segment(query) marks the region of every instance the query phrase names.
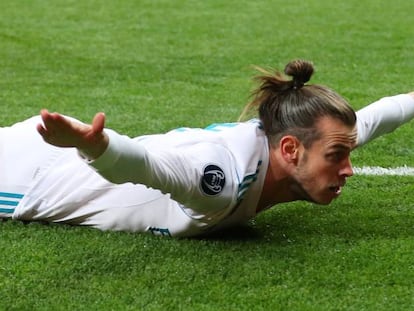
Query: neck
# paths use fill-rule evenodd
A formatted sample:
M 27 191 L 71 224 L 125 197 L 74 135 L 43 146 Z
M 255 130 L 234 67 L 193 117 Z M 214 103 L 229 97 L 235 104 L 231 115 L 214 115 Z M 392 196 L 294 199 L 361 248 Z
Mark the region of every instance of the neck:
M 266 174 L 261 195 L 259 201 L 257 209 L 258 212 L 269 208 L 276 204 L 298 200 L 292 190 L 292 186 L 294 182 L 290 176 L 286 171 L 284 167 L 281 166 L 273 153 L 270 153 L 269 161 L 269 165 Z

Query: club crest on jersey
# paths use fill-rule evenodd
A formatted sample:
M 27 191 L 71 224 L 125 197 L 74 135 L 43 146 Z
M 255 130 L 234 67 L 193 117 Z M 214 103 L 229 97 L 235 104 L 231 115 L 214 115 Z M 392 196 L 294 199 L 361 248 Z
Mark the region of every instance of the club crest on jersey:
M 223 170 L 219 167 L 215 165 L 209 165 L 205 167 L 201 181 L 201 188 L 203 192 L 207 195 L 211 195 L 211 196 L 219 194 L 223 189 L 225 184 L 225 176 Z

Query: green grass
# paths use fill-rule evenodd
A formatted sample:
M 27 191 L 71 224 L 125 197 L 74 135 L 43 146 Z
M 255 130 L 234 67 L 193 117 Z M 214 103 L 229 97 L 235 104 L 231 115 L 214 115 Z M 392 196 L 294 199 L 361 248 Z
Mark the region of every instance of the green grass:
M 130 135 L 161 132 L 180 126 L 203 127 L 209 123 L 236 120 L 251 91 L 252 64 L 282 68 L 292 58 L 304 58 L 314 61 L 317 71 L 312 81 L 329 85 L 345 96 L 356 109 L 383 96 L 411 91 L 413 87 L 414 52 L 412 3 L 403 0 L 331 1 L 234 1 L 166 1 L 133 0 L 113 1 L 58 1 L 35 0 L 31 1 L 3 1 L 0 5 L 0 123 L 7 125 L 36 114 L 43 106 L 88 121 L 100 109 L 107 114 L 108 126 Z M 0 310 L 359 310 L 413 310 L 414 274 L 413 256 L 414 240 L 414 188 L 411 177 L 356 177 L 350 180 L 343 196 L 330 206 L 317 206 L 306 203 L 293 203 L 280 206 L 260 215 L 254 222 L 208 239 L 178 240 L 126 233 L 110 233 L 84 228 L 55 225 L 25 224 L 11 221 L 0 223 Z M 414 124 L 408 124 L 389 136 L 378 139 L 354 154 L 354 165 L 414 166 L 412 135 Z

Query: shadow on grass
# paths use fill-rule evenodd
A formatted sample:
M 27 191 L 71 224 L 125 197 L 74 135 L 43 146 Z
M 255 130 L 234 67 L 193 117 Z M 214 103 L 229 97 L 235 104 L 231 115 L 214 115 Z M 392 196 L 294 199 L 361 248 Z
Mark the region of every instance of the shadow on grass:
M 199 236 L 194 238 L 196 240 L 201 239 L 205 240 L 224 241 L 235 241 L 239 242 L 246 241 L 255 241 L 263 239 L 263 233 L 260 229 L 248 224 L 245 224 L 236 226 L 224 229 Z
M 320 206 L 314 205 L 296 206 L 292 208 L 286 207 L 278 210 L 277 208 L 257 217 L 257 230 L 262 233 L 263 238 L 275 242 L 279 242 L 290 239 L 300 240 L 304 240 L 316 237 L 321 238 L 326 237 L 350 240 L 357 240 L 371 238 L 387 238 L 410 237 L 414 237 L 414 207 L 408 205 L 401 207 L 389 206 L 389 202 L 382 202 L 370 206 L 358 207 L 353 204 L 335 204 L 335 206 Z
M 305 241 L 316 237 L 321 238 L 326 237 L 351 240 L 356 240 L 376 237 L 393 238 L 414 236 L 414 207 L 407 205 L 403 207 L 389 207 L 390 202 L 384 201 L 371 206 L 357 207 L 352 203 L 337 204 L 329 206 L 320 206 L 307 203 L 276 207 L 257 216 L 254 221 L 192 238 L 190 240 L 200 240 L 222 242 L 256 242 L 282 244 L 288 244 L 297 240 Z M 88 229 L 93 232 L 98 229 L 84 228 L 80 226 L 57 224 L 51 224 L 44 222 L 22 222 L 8 219 L 7 223 L 18 223 L 29 225 L 52 227 L 64 227 L 67 231 L 78 227 L 75 231 Z M 151 237 L 150 235 L 137 233 L 127 233 L 132 235 Z M 123 234 L 118 232 L 114 234 Z
M 384 201 L 373 205 L 361 207 L 352 203 L 336 204 L 332 206 L 320 206 L 307 203 L 297 203 L 286 206 L 276 207 L 257 216 L 251 224 L 241 225 L 202 236 L 201 239 L 228 242 L 226 241 L 272 243 L 286 245 L 299 241 L 305 242 L 314 239 L 322 239 L 326 238 L 352 241 L 370 238 L 387 238 L 414 237 L 414 207 L 407 205 L 402 209 L 394 206 L 390 209 L 389 202 Z

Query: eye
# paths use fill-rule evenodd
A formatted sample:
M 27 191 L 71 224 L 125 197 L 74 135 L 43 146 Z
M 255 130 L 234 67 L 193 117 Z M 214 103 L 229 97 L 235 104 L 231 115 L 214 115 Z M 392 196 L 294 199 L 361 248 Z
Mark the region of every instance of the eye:
M 340 162 L 347 156 L 347 153 L 346 153 L 342 151 L 337 151 L 329 153 L 326 156 L 327 160 L 335 163 Z

